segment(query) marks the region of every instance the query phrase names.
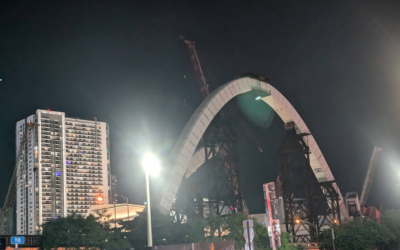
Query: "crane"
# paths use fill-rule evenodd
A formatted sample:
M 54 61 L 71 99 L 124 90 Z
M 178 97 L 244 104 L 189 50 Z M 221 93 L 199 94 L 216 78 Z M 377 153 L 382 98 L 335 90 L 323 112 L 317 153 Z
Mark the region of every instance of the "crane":
M 193 42 L 186 40 L 182 37 L 181 38 L 187 45 L 189 49 L 191 60 L 193 65 L 197 80 L 199 84 L 201 93 L 203 98 L 205 98 L 209 95 L 209 91 L 208 86 L 206 83 L 206 80 L 203 73 L 199 59 L 195 47 L 194 42 Z
M 382 148 L 378 147 L 374 147 L 374 149 L 370 159 L 366 176 L 364 181 L 360 200 L 360 204 L 361 206 L 365 206 L 367 202 L 372 182 L 376 168 L 378 156 Z
M 25 162 L 27 159 L 27 150 L 28 132 L 38 126 L 37 123 L 28 122 L 23 133 L 23 137 L 21 142 L 19 146 L 19 149 L 17 153 L 16 161 L 12 177 L 6 197 L 0 215 L 0 235 L 2 234 L 4 235 L 9 234 L 8 230 L 9 220 L 13 212 L 14 207 L 16 200 L 16 195 L 19 183 L 21 182 L 20 178 L 22 170 L 21 166 L 25 166 Z
M 182 36 L 181 38 L 187 45 L 189 49 L 191 60 L 191 61 L 193 65 L 197 80 L 199 84 L 202 97 L 205 98 L 210 94 L 209 91 L 209 85 L 207 85 L 199 59 L 195 47 L 195 42 L 190 41 L 185 39 Z M 260 152 L 264 152 L 260 144 L 256 139 L 254 135 L 249 129 L 245 123 L 241 120 L 239 120 L 242 126 L 247 134 L 253 141 L 257 148 Z

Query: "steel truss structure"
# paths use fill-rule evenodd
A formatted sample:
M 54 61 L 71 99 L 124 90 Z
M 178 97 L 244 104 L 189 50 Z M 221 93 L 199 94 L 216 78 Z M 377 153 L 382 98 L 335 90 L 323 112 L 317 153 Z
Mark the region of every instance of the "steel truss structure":
M 204 213 L 204 205 L 203 198 L 199 195 L 192 192 L 191 183 L 185 178 L 182 180 L 180 192 L 178 192 L 175 202 L 172 207 L 170 211 L 170 215 L 176 223 L 186 223 L 190 220 L 193 220 L 199 217 L 203 217 Z
M 208 211 L 214 211 L 217 215 L 224 216 L 234 213 L 242 213 L 248 216 L 248 210 L 241 190 L 239 169 L 237 163 L 237 152 L 236 137 L 231 127 L 219 119 L 209 126 L 203 137 L 201 145 L 204 149 L 205 153 L 205 160 L 204 164 L 207 169 L 207 175 L 204 182 L 207 184 L 207 197 L 204 201 L 201 195 L 193 191 L 192 185 L 185 177 L 182 181 L 180 190 L 177 195 L 170 213 L 175 222 L 184 223 L 199 217 L 205 217 Z
M 237 152 L 236 137 L 231 127 L 222 120 L 220 115 L 207 130 L 203 137 L 203 145 L 205 152 L 205 163 L 207 168 L 208 196 L 208 205 L 210 210 L 214 210 L 216 214 L 220 215 L 232 213 L 242 213 L 246 215 L 248 214 L 243 194 L 241 190 L 239 170 L 237 160 L 238 155 Z
M 325 228 L 336 222 L 340 223 L 339 195 L 333 185 L 335 181 L 322 182 L 318 183 L 310 165 L 310 150 L 306 142 L 308 134 L 296 134 L 296 128 L 293 122 L 285 125 L 286 133 L 286 137 L 282 139 L 279 152 L 280 166 L 280 177 L 281 183 L 280 192 L 282 196 L 283 202 L 286 230 L 293 235 L 293 242 L 297 243 L 310 242 L 315 242 L 317 235 Z

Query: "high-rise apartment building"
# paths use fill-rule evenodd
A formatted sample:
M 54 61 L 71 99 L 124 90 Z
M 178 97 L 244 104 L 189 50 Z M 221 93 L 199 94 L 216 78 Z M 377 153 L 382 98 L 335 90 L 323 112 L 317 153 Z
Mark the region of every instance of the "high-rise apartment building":
M 16 151 L 18 152 L 23 144 L 24 156 L 20 157 L 19 176 L 16 205 L 16 230 L 17 234 L 31 235 L 39 233 L 39 226 L 52 219 L 60 216 L 62 217 L 74 213 L 85 216 L 91 205 L 109 204 L 109 197 L 112 197 L 111 189 L 109 129 L 107 124 L 96 120 L 85 120 L 65 117 L 65 113 L 61 112 L 45 110 L 37 110 L 35 115 L 30 116 L 18 122 L 16 126 Z M 24 132 L 27 131 L 27 143 L 23 143 Z M 32 128 L 26 130 L 27 125 Z

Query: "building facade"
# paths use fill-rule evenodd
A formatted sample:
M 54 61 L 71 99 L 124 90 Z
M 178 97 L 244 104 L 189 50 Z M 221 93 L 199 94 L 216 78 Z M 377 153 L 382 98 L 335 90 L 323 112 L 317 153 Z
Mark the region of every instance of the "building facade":
M 103 122 L 78 119 L 65 117 L 65 113 L 61 112 L 45 110 L 37 110 L 35 115 L 30 116 L 18 122 L 16 126 L 16 152 L 20 157 L 16 206 L 16 233 L 26 235 L 38 234 L 41 225 L 53 218 L 63 217 L 73 213 L 85 216 L 91 205 L 109 204 L 108 196 L 112 198 L 111 187 L 109 129 L 107 124 Z M 27 132 L 26 143 L 24 143 L 24 136 Z

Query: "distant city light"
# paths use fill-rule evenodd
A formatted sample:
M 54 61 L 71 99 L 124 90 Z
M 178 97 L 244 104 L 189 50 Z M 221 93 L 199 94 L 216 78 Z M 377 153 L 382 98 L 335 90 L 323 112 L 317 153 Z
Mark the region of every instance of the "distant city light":
M 56 176 L 60 176 L 61 174 L 61 172 L 56 172 Z
M 257 100 L 259 100 L 263 97 L 259 96 L 258 96 L 254 99 Z

